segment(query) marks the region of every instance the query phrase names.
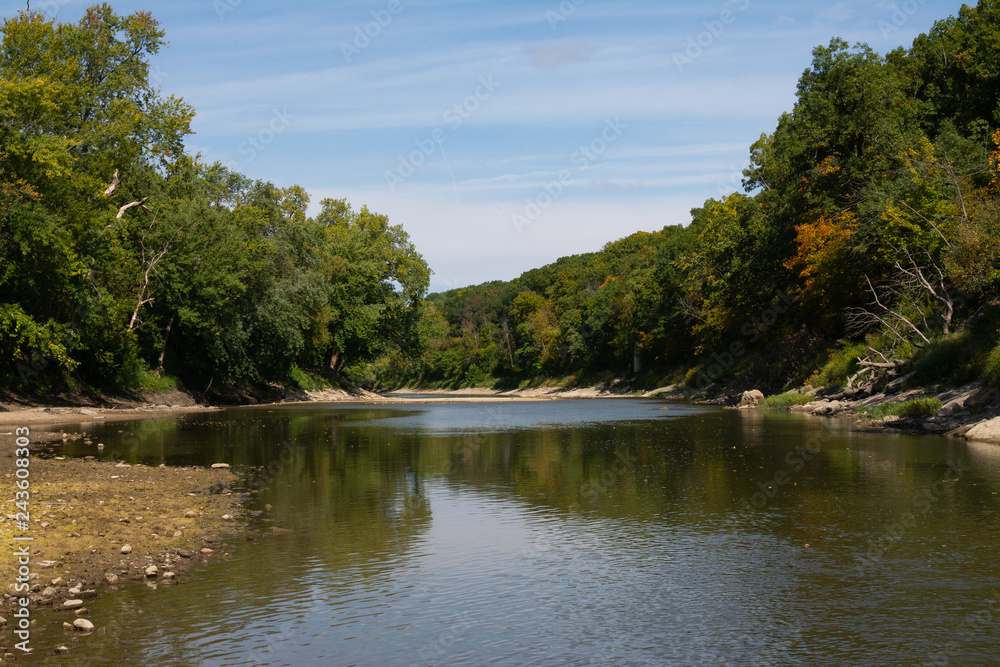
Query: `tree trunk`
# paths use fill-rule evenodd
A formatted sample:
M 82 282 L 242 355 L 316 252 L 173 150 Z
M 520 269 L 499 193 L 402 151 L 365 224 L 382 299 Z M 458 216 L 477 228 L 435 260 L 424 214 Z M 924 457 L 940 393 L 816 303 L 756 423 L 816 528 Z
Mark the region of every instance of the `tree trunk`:
M 171 315 L 171 316 L 166 326 L 163 343 L 158 358 L 157 367 L 155 371 L 155 375 L 160 376 L 163 369 L 163 365 L 167 344 L 176 313 Z

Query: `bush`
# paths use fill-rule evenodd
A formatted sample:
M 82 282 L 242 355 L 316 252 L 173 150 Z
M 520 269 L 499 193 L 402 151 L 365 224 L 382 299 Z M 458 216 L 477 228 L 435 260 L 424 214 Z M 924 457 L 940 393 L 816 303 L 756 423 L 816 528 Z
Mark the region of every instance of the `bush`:
M 488 385 L 488 375 L 476 364 L 472 364 L 467 370 L 465 376 L 464 384 L 469 387 L 482 387 Z
M 845 344 L 839 349 L 832 352 L 827 362 L 808 379 L 808 383 L 815 387 L 835 387 L 839 388 L 846 384 L 848 378 L 858 371 L 857 359 L 868 351 L 867 345 L 863 343 L 856 344 Z
M 917 398 L 902 402 L 894 402 L 886 403 L 872 407 L 864 406 L 857 411 L 868 416 L 874 420 L 880 420 L 890 416 L 896 416 L 906 419 L 914 419 L 932 415 L 942 408 L 941 400 L 934 398 Z
M 768 408 L 788 408 L 795 405 L 807 404 L 815 399 L 813 397 L 793 392 L 788 392 L 783 394 L 768 396 L 761 402 L 761 407 Z
M 330 383 L 323 379 L 307 372 L 303 370 L 296 365 L 291 368 L 288 379 L 290 385 L 296 386 L 303 391 L 319 391 L 331 388 Z
M 986 383 L 995 387 L 1000 387 L 1000 344 L 997 344 L 990 352 L 983 365 L 982 374 L 982 380 Z
M 140 371 L 137 376 L 136 381 L 136 389 L 141 392 L 164 392 L 178 389 L 180 385 L 179 381 L 174 377 L 166 375 L 162 375 L 158 376 L 149 371 Z

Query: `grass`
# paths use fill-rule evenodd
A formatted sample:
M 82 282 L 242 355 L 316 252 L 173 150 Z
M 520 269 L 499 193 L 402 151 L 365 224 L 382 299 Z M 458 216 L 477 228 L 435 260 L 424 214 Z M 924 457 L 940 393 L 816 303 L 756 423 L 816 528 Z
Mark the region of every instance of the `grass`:
M 323 378 L 314 374 L 308 373 L 297 366 L 294 366 L 289 374 L 289 382 L 303 391 L 319 391 L 332 388 L 330 384 Z
M 770 408 L 785 409 L 795 405 L 807 404 L 815 399 L 813 397 L 795 392 L 787 392 L 787 393 L 769 396 L 762 401 L 761 407 Z
M 178 379 L 172 376 L 166 375 L 157 375 L 150 371 L 141 371 L 137 379 L 136 389 L 142 393 L 157 392 L 165 392 L 179 389 L 181 385 Z
M 938 398 L 917 398 L 906 401 L 885 403 L 875 406 L 863 406 L 857 410 L 860 414 L 865 414 L 874 420 L 880 420 L 890 416 L 895 416 L 905 419 L 912 419 L 924 417 L 934 414 L 943 406 Z

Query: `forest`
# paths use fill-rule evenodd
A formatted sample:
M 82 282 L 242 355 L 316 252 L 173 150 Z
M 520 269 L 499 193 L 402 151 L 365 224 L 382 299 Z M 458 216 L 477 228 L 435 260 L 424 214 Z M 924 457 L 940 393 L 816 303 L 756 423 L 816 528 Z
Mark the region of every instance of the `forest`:
M 773 392 L 799 384 L 869 387 L 901 375 L 917 383 L 1000 381 L 1000 0 L 983 0 L 886 55 L 837 39 L 817 48 L 797 85 L 795 106 L 751 146 L 742 191 L 695 207 L 689 223 L 630 235 L 589 254 L 565 257 L 517 278 L 427 295 L 430 270 L 400 224 L 343 200 L 325 199 L 312 217 L 304 188 L 258 181 L 184 151 L 196 111 L 181 99 L 163 94 L 150 77 L 150 60 L 165 43 L 165 34 L 149 12 L 118 16 L 107 4 L 91 6 L 77 24 L 57 23 L 28 10 L 3 22 L 0 69 L 0 389 L 21 396 L 71 391 L 138 392 L 180 387 L 221 399 L 252 387 L 368 386 L 511 387 L 544 382 L 583 383 L 624 376 L 634 386 L 686 385 L 691 391 L 750 386 Z
M 164 32 L 149 12 L 120 16 L 106 4 L 91 6 L 78 24 L 58 24 L 30 10 L 4 22 L 0 62 L 0 355 L 0 387 L 16 394 L 41 395 L 63 392 L 137 392 L 181 387 L 220 399 L 243 389 L 277 386 L 309 388 L 325 377 L 348 384 L 353 371 L 411 340 L 431 272 L 401 227 L 364 207 L 356 211 L 344 200 L 323 200 L 318 215 L 307 217 L 309 195 L 299 186 L 278 187 L 184 153 L 195 110 L 179 98 L 163 95 L 150 77 L 150 60 L 164 44 Z
M 561 378 L 565 382 L 590 382 L 619 376 L 645 388 L 681 383 L 693 392 L 729 387 L 773 392 L 803 384 L 869 389 L 896 376 L 915 383 L 1000 382 L 998 295 L 1000 234 L 1000 2 L 985 0 L 935 24 L 910 45 L 881 56 L 864 44 L 851 45 L 839 39 L 814 49 L 812 62 L 798 81 L 795 107 L 778 119 L 776 129 L 751 145 L 741 191 L 693 209 L 690 224 L 633 234 L 592 253 L 564 258 L 511 280 L 433 294 L 426 299 L 418 325 L 418 354 L 399 348 L 378 361 L 375 374 L 385 385 L 510 386 Z

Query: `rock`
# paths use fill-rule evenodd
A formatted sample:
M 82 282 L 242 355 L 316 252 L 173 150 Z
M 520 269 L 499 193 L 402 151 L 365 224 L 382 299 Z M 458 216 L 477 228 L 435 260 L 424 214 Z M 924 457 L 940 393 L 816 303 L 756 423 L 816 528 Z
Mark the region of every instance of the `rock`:
M 225 521 L 235 521 L 235 517 L 229 514 L 223 514 L 221 518 Z
M 131 545 L 126 544 L 122 546 L 120 552 L 125 555 L 129 554 L 131 553 L 133 549 Z
M 71 624 L 67 622 L 63 622 L 63 628 L 71 630 L 75 627 Z
M 83 606 L 84 604 L 83 600 L 77 599 L 63 601 L 63 609 L 73 609 L 78 608 Z
M 104 574 L 106 582 L 110 585 L 117 585 L 119 582 L 119 578 L 117 574 L 109 572 Z
M 265 504 L 264 508 L 266 511 L 270 511 L 272 508 L 273 507 L 269 504 Z
M 216 463 L 211 466 L 212 469 L 228 469 L 231 467 L 230 464 L 226 463 Z
M 64 584 L 65 580 L 61 577 L 57 577 L 53 579 L 50 582 L 52 586 L 59 586 Z
M 761 391 L 757 390 L 744 391 L 737 407 L 740 409 L 746 409 L 756 407 L 763 401 L 764 395 Z
M 54 652 L 57 654 L 64 654 L 69 653 L 70 649 L 67 646 L 63 645 L 59 645 L 54 648 Z
M 79 597 L 85 599 L 96 598 L 98 595 L 97 591 L 93 589 L 87 589 L 80 592 Z
M 980 422 L 967 431 L 965 436 L 968 440 L 990 442 L 1000 443 L 1000 416 L 995 418 Z
M 81 631 L 91 631 L 95 628 L 94 624 L 90 621 L 82 618 L 78 618 L 73 622 L 73 626 L 77 629 Z
M 74 609 L 74 614 L 78 616 L 84 616 L 89 615 L 89 611 L 86 607 L 82 607 L 75 610 Z
M 168 571 L 163 573 L 163 579 L 166 580 L 170 580 L 175 578 L 175 573 L 171 571 Z
M 156 565 L 149 565 L 145 570 L 145 576 L 151 578 L 156 577 L 159 571 Z
M 57 561 L 49 560 L 44 560 L 46 561 L 41 561 L 37 563 L 38 567 L 44 569 L 48 569 L 53 567 L 57 565 Z
M 185 549 L 181 548 L 177 548 L 173 550 L 177 555 L 183 558 L 187 558 L 188 559 L 193 558 L 194 555 L 192 551 Z
M 51 599 L 57 595 L 57 590 L 52 587 L 46 587 L 41 593 L 42 596 L 47 599 Z
M 194 510 L 188 510 L 184 515 L 185 518 L 195 518 L 198 516 L 198 512 Z
M 75 597 L 80 595 L 81 589 L 79 586 L 74 586 L 68 590 L 68 595 Z
M 200 553 L 203 555 L 210 555 L 215 553 L 213 549 L 205 547 L 207 548 L 201 548 Z

